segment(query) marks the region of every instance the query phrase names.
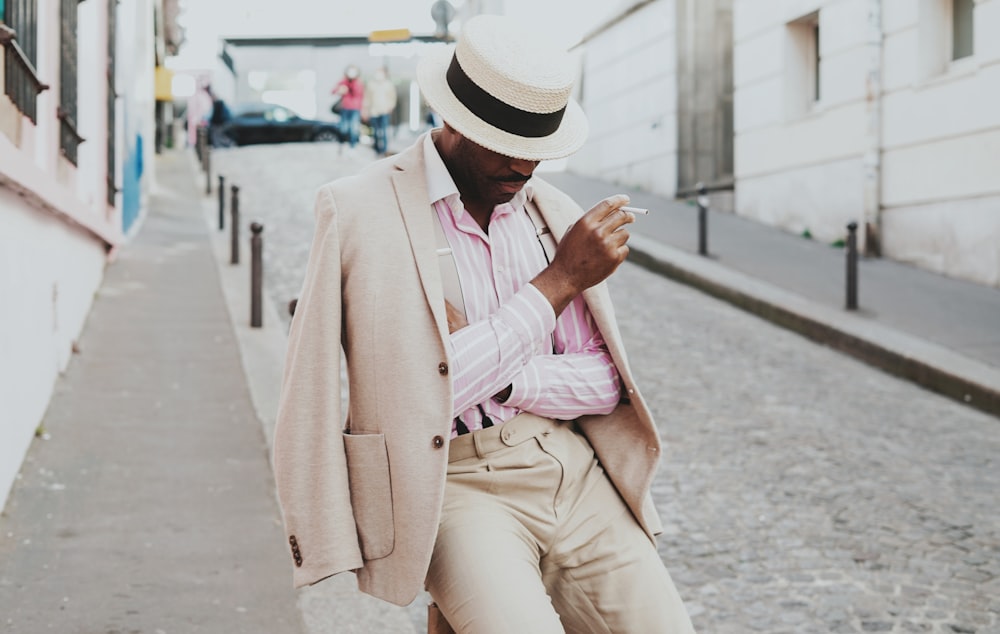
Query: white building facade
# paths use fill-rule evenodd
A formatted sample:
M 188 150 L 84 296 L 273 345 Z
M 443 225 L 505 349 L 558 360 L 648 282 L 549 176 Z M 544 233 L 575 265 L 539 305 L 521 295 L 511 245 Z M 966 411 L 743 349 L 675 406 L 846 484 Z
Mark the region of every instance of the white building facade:
M 580 102 L 588 114 L 591 130 L 587 143 L 570 161 L 571 168 L 578 173 L 667 196 L 692 194 L 698 182 L 717 190 L 732 190 L 732 99 L 731 0 L 627 0 L 618 13 L 587 35 L 575 50 L 581 58 Z M 731 210 L 731 195 L 716 201 Z
M 1000 0 L 733 0 L 734 63 L 735 207 L 738 214 L 831 242 L 844 238 L 849 221 L 860 224 L 859 237 L 868 251 L 951 276 L 989 285 L 1000 286 Z
M 1 509 L 33 437 L 42 422 L 57 377 L 67 367 L 108 261 L 137 215 L 124 222 L 122 199 L 125 192 L 140 202 L 150 179 L 137 174 L 126 184 L 122 170 L 129 160 L 152 166 L 153 14 L 155 4 L 147 0 L 0 0 L 0 170 L 0 505 Z M 149 62 L 130 64 L 123 82 L 114 62 L 122 57 Z M 145 160 L 134 153 L 135 140 L 147 137 Z M 126 127 L 123 112 L 134 113 Z
M 638 187 L 666 196 L 674 196 L 677 191 L 678 149 L 677 111 L 677 91 L 678 81 L 675 0 L 638 3 L 586 38 L 580 49 L 582 70 L 578 88 L 581 105 L 587 113 L 590 130 L 587 142 L 570 160 L 570 168 L 575 172 L 623 185 Z

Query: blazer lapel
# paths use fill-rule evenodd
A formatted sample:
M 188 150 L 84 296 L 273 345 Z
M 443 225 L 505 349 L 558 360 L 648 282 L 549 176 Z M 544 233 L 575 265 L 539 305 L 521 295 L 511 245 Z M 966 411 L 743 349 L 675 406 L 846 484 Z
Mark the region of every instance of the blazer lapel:
M 409 149 L 400 155 L 396 165 L 397 171 L 391 176 L 397 199 L 399 210 L 407 232 L 413 256 L 425 295 L 443 340 L 447 339 L 448 331 L 445 301 L 435 241 L 433 210 L 427 190 L 423 156 L 423 143 L 419 140 Z

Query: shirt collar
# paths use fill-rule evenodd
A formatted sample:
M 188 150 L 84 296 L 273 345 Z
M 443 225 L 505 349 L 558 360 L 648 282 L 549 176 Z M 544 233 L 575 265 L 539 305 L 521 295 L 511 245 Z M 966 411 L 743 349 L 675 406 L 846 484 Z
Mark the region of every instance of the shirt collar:
M 444 199 L 455 212 L 460 208 L 464 211 L 464 206 L 454 204 L 459 198 L 459 192 L 433 141 L 432 136 L 429 132 L 425 136 L 423 144 L 423 154 L 426 167 L 427 190 L 432 205 Z M 525 185 L 513 198 L 508 204 L 515 209 L 523 208 L 526 202 L 533 199 L 533 187 L 531 178 Z M 505 205 L 501 205 L 497 208 L 502 209 Z
M 424 160 L 426 168 L 427 189 L 432 205 L 440 200 L 460 195 L 454 182 L 434 144 L 431 133 L 427 133 L 424 138 L 423 149 Z

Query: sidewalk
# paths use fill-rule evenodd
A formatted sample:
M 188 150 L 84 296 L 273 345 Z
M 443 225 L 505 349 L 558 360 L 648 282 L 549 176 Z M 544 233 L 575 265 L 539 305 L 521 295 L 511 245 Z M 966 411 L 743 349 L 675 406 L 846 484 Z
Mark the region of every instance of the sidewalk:
M 243 632 L 300 632 L 304 630 L 293 590 L 263 431 L 253 409 L 201 209 L 190 161 L 178 153 L 158 158 L 159 191 L 154 193 L 150 213 L 134 242 L 123 249 L 116 264 L 110 265 L 79 342 L 80 351 L 58 382 L 43 423 L 49 439 L 37 439 L 29 451 L 0 522 L 0 629 L 6 632 L 116 633 Z
M 630 259 L 645 267 L 691 285 L 810 338 L 857 357 L 884 370 L 1000 417 L 1000 289 L 952 279 L 886 259 L 861 259 L 858 269 L 859 311 L 845 311 L 845 251 L 728 213 L 708 212 L 708 258 L 697 255 L 697 207 L 671 199 L 605 183 L 566 172 L 547 172 L 540 174 L 585 206 L 615 192 L 629 193 L 633 205 L 650 208 L 650 215 L 638 218 L 632 230 Z

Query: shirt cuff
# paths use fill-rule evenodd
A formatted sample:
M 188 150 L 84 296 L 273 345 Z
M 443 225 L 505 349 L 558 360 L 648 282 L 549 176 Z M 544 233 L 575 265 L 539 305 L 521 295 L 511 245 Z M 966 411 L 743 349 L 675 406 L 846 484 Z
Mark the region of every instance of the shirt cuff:
M 556 327 L 556 317 L 553 309 L 547 298 L 535 287 L 529 283 L 524 285 L 512 298 L 501 307 L 497 313 L 497 317 L 504 322 L 519 339 L 524 349 L 530 351 L 529 357 L 539 353 L 545 343 Z
M 523 410 L 530 410 L 540 398 L 540 378 L 536 369 L 530 364 L 524 367 L 511 381 L 511 392 L 504 404 L 510 407 L 514 407 Z

